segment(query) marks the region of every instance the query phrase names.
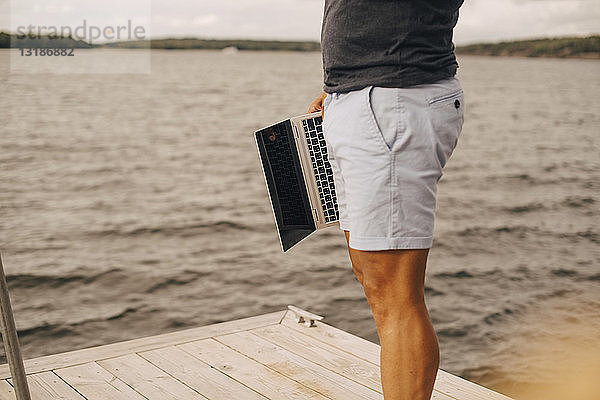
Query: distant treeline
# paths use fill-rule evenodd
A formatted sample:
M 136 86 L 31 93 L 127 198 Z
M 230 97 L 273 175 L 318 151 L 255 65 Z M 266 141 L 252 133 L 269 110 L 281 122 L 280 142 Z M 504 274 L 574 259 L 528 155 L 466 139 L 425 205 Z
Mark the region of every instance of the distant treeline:
M 82 40 L 77 40 L 70 37 L 50 37 L 46 36 L 36 37 L 31 37 L 27 36 L 23 37 L 19 37 L 14 34 L 8 34 L 4 32 L 0 32 L 0 48 L 78 48 L 90 48 L 94 46 Z
M 149 47 L 153 49 L 212 50 L 219 50 L 230 47 L 234 47 L 240 50 L 301 51 L 320 51 L 320 43 L 312 41 L 286 41 L 264 40 L 222 39 L 199 39 L 193 38 L 132 41 L 115 42 L 103 44 L 90 44 L 81 40 L 76 40 L 70 37 L 47 37 L 49 36 L 19 38 L 16 34 L 10 34 L 0 31 L 0 48 L 92 48 L 103 47 L 136 49 Z
M 221 39 L 206 39 L 185 38 L 181 39 L 165 39 L 151 40 L 151 49 L 179 49 L 212 50 L 220 50 L 225 48 L 234 47 L 240 50 L 256 50 L 279 51 L 320 51 L 320 43 L 312 41 L 286 41 L 264 40 Z M 130 41 L 128 42 L 117 42 L 104 45 L 108 47 L 133 48 L 148 47 L 147 41 Z
M 219 50 L 233 47 L 239 50 L 296 51 L 320 51 L 320 44 L 315 41 L 286 41 L 264 40 L 224 39 L 203 39 L 193 38 L 171 39 L 159 39 L 148 41 L 126 41 L 91 45 L 87 42 L 69 37 L 54 38 L 46 36 L 35 38 L 18 38 L 17 35 L 0 32 L 0 48 L 18 47 L 29 48 L 79 48 L 104 47 L 138 49 L 138 48 L 196 50 Z M 513 56 L 537 57 L 588 58 L 600 59 L 600 35 L 585 37 L 567 37 L 563 38 L 528 40 L 493 43 L 476 44 L 457 47 L 456 53 L 462 55 Z
M 585 37 L 570 37 L 550 39 L 543 39 L 477 44 L 457 47 L 456 52 L 462 55 L 512 56 L 535 57 L 585 58 L 600 59 L 600 35 Z

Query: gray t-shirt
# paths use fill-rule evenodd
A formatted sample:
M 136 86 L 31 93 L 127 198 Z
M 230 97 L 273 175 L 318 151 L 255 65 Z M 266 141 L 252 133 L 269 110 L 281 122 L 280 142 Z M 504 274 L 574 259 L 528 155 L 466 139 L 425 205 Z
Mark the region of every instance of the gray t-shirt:
M 329 93 L 356 90 L 369 85 L 389 87 L 405 87 L 428 83 L 451 77 L 456 74 L 457 64 L 452 40 L 454 28 L 458 19 L 458 11 L 464 0 L 325 0 L 324 14 L 321 37 L 324 77 L 324 90 Z

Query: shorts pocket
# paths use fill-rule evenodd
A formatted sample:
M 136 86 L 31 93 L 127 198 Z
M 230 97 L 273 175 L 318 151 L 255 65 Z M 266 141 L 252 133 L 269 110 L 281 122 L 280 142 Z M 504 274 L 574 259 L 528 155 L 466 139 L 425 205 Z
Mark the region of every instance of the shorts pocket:
M 369 86 L 366 90 L 366 107 L 368 114 L 368 120 L 377 141 L 383 146 L 386 151 L 390 152 L 393 147 L 396 138 L 397 128 L 397 123 L 391 120 L 397 115 L 397 98 L 394 91 L 384 88 Z M 378 98 L 374 101 L 375 95 Z
M 460 89 L 446 94 L 441 95 L 431 98 L 428 99 L 428 104 L 431 106 L 443 105 L 443 104 L 452 102 L 454 103 L 456 99 L 463 97 L 463 91 L 464 90 Z
M 444 167 L 456 146 L 461 132 L 464 120 L 464 110 L 465 104 L 463 91 L 460 89 L 428 99 L 429 108 L 432 127 L 435 135 L 437 156 L 441 166 Z

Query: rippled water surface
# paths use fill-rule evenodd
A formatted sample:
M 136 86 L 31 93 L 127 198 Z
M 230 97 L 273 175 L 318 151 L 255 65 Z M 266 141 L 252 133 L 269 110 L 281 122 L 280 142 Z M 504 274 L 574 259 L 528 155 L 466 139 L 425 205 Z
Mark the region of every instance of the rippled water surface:
M 332 229 L 316 234 L 285 256 L 280 250 L 252 135 L 253 130 L 291 115 L 303 113 L 322 85 L 319 53 L 154 51 L 151 75 L 1 75 L 0 80 L 0 241 L 25 357 L 32 357 L 281 310 L 290 303 L 326 316 L 326 322 L 376 342 L 378 336 L 361 288 L 352 275 L 340 230 Z M 427 280 L 427 300 L 442 347 L 442 368 L 511 394 L 527 383 L 542 383 L 550 378 L 555 365 L 576 350 L 600 347 L 600 115 L 600 62 L 577 60 L 461 57 L 459 75 L 466 93 L 467 109 L 463 134 L 440 183 L 435 243 L 430 256 Z M 85 57 L 101 57 L 91 51 Z M 9 53 L 0 52 L 3 63 Z

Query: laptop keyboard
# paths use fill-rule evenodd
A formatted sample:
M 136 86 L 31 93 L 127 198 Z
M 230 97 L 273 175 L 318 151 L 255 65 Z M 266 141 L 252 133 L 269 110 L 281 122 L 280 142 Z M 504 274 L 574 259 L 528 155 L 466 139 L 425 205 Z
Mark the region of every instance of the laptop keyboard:
M 322 129 L 322 120 L 320 116 L 315 118 L 307 119 L 302 121 L 306 137 L 319 195 L 325 218 L 325 223 L 334 222 L 339 220 L 339 214 L 337 200 L 334 183 L 333 173 L 329 160 L 328 162 L 327 148 Z

